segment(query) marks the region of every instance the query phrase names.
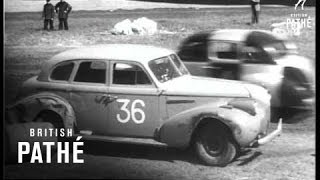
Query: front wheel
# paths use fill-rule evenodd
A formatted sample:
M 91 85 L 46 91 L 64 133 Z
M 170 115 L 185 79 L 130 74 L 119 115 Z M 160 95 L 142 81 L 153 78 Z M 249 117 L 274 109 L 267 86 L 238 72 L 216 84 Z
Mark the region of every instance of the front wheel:
M 219 127 L 207 126 L 202 127 L 204 128 L 199 129 L 199 130 L 196 135 L 194 143 L 196 153 L 199 158 L 204 164 L 212 166 L 225 166 L 229 163 L 236 157 L 237 153 L 237 147 L 236 145 L 230 136 L 224 128 Z

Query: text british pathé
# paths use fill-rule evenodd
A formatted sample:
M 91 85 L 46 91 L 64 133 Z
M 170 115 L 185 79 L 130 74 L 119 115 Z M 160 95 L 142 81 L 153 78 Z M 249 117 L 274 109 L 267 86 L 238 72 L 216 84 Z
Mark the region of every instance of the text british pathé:
M 24 159 L 23 156 L 31 156 L 30 163 L 52 163 L 52 155 L 56 152 L 57 163 L 85 163 L 83 159 L 79 158 L 79 154 L 83 154 L 83 150 L 78 148 L 84 145 L 84 142 L 80 141 L 83 136 L 78 136 L 74 142 L 45 141 L 39 142 L 18 142 L 18 163 L 23 163 Z M 59 140 L 59 137 L 63 138 L 72 137 L 73 133 L 72 129 L 56 128 L 44 128 L 46 129 L 38 128 L 30 128 L 29 135 L 31 138 L 36 137 L 40 138 L 51 137 L 57 137 Z M 70 154 L 70 150 L 72 150 L 72 154 Z M 71 162 L 70 161 L 71 158 Z

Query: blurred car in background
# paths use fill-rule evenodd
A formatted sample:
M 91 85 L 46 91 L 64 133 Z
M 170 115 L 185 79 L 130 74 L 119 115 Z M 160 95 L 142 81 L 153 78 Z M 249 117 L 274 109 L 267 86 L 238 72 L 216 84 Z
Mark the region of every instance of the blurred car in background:
M 192 75 L 238 80 L 250 82 L 260 85 L 268 89 L 272 97 L 271 104 L 275 109 L 284 108 L 295 108 L 312 109 L 314 98 L 314 85 L 315 69 L 311 60 L 298 54 L 296 45 L 285 38 L 277 36 L 270 31 L 262 30 L 224 29 L 202 32 L 194 34 L 185 39 L 180 45 L 177 52 L 180 57 Z

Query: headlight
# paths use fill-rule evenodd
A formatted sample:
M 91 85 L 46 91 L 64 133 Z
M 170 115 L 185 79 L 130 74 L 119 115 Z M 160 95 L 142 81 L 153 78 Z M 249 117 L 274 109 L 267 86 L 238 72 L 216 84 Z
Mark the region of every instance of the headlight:
M 237 99 L 230 101 L 227 105 L 232 107 L 235 108 L 236 108 L 246 112 L 251 115 L 254 116 L 256 115 L 257 103 L 255 100 L 249 99 Z
M 251 99 L 235 99 L 231 101 L 226 105 L 224 106 L 219 106 L 222 108 L 235 108 L 243 111 L 251 115 L 256 117 L 258 119 L 262 119 L 266 114 L 266 109 L 262 106 L 258 104 L 260 103 L 255 100 Z

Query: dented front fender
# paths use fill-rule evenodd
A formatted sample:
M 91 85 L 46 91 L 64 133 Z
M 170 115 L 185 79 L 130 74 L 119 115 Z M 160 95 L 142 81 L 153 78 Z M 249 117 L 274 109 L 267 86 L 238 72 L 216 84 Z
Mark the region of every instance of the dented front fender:
M 174 147 L 186 147 L 190 144 L 193 133 L 199 123 L 203 120 L 208 118 L 214 121 L 219 121 L 226 125 L 230 130 L 235 141 L 238 145 L 243 146 L 247 146 L 253 142 L 259 134 L 266 134 L 266 127 L 262 125 L 261 121 L 269 121 L 269 112 L 260 112 L 254 115 L 252 115 L 242 110 L 232 107 L 228 108 L 222 107 L 217 107 L 213 105 L 205 105 L 187 110 L 180 113 L 172 117 L 164 123 L 160 129 L 159 135 L 160 141 Z

